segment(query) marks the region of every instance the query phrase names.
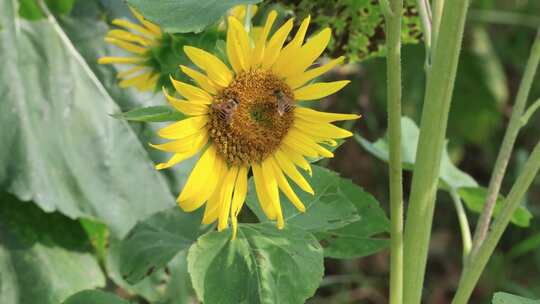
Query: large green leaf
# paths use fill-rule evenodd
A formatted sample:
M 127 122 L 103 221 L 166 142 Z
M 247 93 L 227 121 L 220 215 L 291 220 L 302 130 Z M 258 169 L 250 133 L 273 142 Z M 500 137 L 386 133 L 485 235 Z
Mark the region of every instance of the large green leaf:
M 315 192 L 314 196 L 304 192 L 295 185 L 292 185 L 294 190 L 306 206 L 306 213 L 299 212 L 285 196 L 281 196 L 281 203 L 286 224 L 291 224 L 313 233 L 318 237 L 325 250 L 325 256 L 337 258 L 348 258 L 364 256 L 374 253 L 388 246 L 388 239 L 379 236 L 380 234 L 388 231 L 389 221 L 375 198 L 349 180 L 342 178 L 336 173 L 325 168 L 313 165 L 313 175 L 310 179 L 311 185 Z M 254 185 L 251 185 L 249 194 L 246 200 L 248 205 L 262 222 L 268 222 L 257 200 Z
M 97 290 L 84 290 L 73 295 L 68 298 L 63 304 L 129 304 L 129 302 L 122 299 L 115 295 L 101 291 Z
M 309 233 L 290 225 L 286 226 L 284 230 L 277 230 L 272 224 L 243 224 L 238 227 L 238 238 L 232 241 L 230 232 L 212 232 L 200 237 L 196 244 L 191 247 L 188 254 L 188 268 L 191 275 L 194 288 L 200 300 L 205 303 L 216 303 L 229 304 L 248 303 L 252 304 L 263 303 L 286 303 L 290 304 L 305 303 L 306 299 L 312 296 L 319 285 L 323 275 L 323 251 L 316 239 Z
M 324 249 L 325 256 L 335 258 L 347 259 L 366 256 L 377 252 L 387 247 L 390 241 L 387 237 L 383 237 L 389 230 L 390 222 L 385 213 L 380 207 L 378 201 L 371 195 L 350 181 L 351 180 L 341 179 L 338 186 L 342 194 L 351 201 L 356 208 L 356 212 L 360 215 L 360 219 L 339 229 L 323 231 L 315 233 Z
M 487 195 L 488 190 L 483 187 L 476 187 L 472 188 L 467 187 L 458 189 L 458 193 L 463 200 L 465 204 L 469 209 L 478 213 L 482 211 Z M 529 227 L 532 216 L 531 212 L 523 206 L 521 206 L 512 214 L 511 222 L 516 225 L 522 227 Z M 497 217 L 501 210 L 503 206 L 504 197 L 500 195 L 497 199 L 495 207 L 493 212 L 493 216 Z
M 161 0 L 158 5 L 153 0 L 128 0 L 128 3 L 134 7 L 139 11 L 147 18 L 161 25 L 166 31 L 173 32 L 199 32 L 225 14 L 231 8 L 237 5 L 246 4 L 252 4 L 260 2 L 262 0 L 185 0 L 181 1 L 175 0 Z
M 202 208 L 199 212 L 191 213 L 185 213 L 177 207 L 159 212 L 140 222 L 135 226 L 121 243 L 120 253 L 119 257 L 120 261 L 120 270 L 123 278 L 132 284 L 138 282 L 154 271 L 163 267 L 176 255 L 181 251 L 190 247 L 201 234 L 208 230 L 208 226 L 201 226 Z
M 130 121 L 143 122 L 159 122 L 178 121 L 186 117 L 185 115 L 168 106 L 151 106 L 149 107 L 137 108 L 130 110 L 126 112 L 118 113 L 111 115 L 116 118 Z
M 540 300 L 533 300 L 503 292 L 496 292 L 493 297 L 492 304 L 540 304 Z
M 317 166 L 313 166 L 313 176 L 310 181 L 311 185 L 315 192 L 315 195 L 308 194 L 300 189 L 295 184 L 291 183 L 292 187 L 306 207 L 305 213 L 300 213 L 285 196 L 281 195 L 281 204 L 286 224 L 293 224 L 305 230 L 313 232 L 324 231 L 331 229 L 337 229 L 360 219 L 356 209 L 349 197 L 346 197 L 339 187 L 339 178 L 338 174 L 322 167 Z M 248 195 L 246 201 L 248 205 L 256 214 L 260 221 L 267 222 L 268 220 L 259 205 L 253 181 L 251 181 Z
M 105 286 L 105 279 L 95 258 L 92 254 L 90 243 L 79 223 L 69 219 L 57 213 L 47 214 L 31 203 L 18 201 L 12 196 L 0 194 L 0 303 L 19 304 L 31 303 L 50 304 L 58 304 L 72 294 L 81 290 Z
M 1 31 L 0 60 L 4 63 L 0 73 L 0 86 L 3 98 L 0 104 L 0 140 L 7 149 L 0 150 L 0 185 L 24 200 L 32 199 L 45 211 L 57 210 L 73 218 L 80 217 L 98 218 L 108 225 L 115 236 L 123 236 L 137 220 L 173 205 L 174 201 L 163 178 L 153 169 L 153 165 L 135 134 L 126 122 L 113 119 L 108 115 L 119 111 L 118 107 L 58 25 L 51 19 L 30 22 L 20 19 L 12 13 L 16 10 L 16 0 L 0 1 Z

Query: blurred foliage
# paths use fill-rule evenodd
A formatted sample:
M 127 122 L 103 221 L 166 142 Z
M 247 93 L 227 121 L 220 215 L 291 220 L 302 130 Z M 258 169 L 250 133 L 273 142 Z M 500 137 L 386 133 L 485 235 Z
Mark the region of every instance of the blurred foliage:
M 348 61 L 352 63 L 374 57 L 385 56 L 385 45 L 384 18 L 377 0 L 286 0 L 280 2 L 292 11 L 294 15 L 303 18 L 307 15 L 311 15 L 315 30 L 330 27 L 334 37 L 331 41 L 326 51 L 329 56 L 334 57 L 345 55 Z M 405 0 L 403 13 L 402 40 L 404 44 L 417 43 L 421 40 L 421 27 L 415 0 Z

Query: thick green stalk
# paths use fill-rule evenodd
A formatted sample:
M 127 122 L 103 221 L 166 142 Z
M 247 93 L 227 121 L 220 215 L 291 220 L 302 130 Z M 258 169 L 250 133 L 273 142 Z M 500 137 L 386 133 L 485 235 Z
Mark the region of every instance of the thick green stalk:
M 513 214 L 520 204 L 524 196 L 537 174 L 540 167 L 540 141 L 534 149 L 531 155 L 525 165 L 523 171 L 515 182 L 509 194 L 503 203 L 503 208 L 494 222 L 493 227 L 480 247 L 475 258 L 470 260 L 470 263 L 463 273 L 461 277 L 457 292 L 452 302 L 454 304 L 466 304 L 488 261 L 510 221 Z
M 390 304 L 401 304 L 403 293 L 403 202 L 401 148 L 401 100 L 402 96 L 401 69 L 401 19 L 403 8 L 403 0 L 391 0 L 390 7 L 390 12 L 385 14 L 387 43 L 387 93 L 388 99 L 387 103 L 388 121 L 389 157 L 390 207 L 391 231 L 391 256 L 390 287 Z
M 540 62 L 540 28 L 533 45 L 523 78 L 520 85 L 508 127 L 505 134 L 502 145 L 499 152 L 488 188 L 488 194 L 480 217 L 476 228 L 473 240 L 473 248 L 469 259 L 474 260 L 479 247 L 486 237 L 495 205 L 500 189 L 514 145 L 517 136 L 522 126 L 522 120 L 529 94 L 536 71 Z
M 437 44 L 434 50 L 432 66 L 428 76 L 423 112 L 421 122 L 420 133 L 409 205 L 405 226 L 404 243 L 404 304 L 416 304 L 420 303 L 422 292 L 433 216 L 436 193 L 440 168 L 440 162 L 443 149 L 449 111 L 462 41 L 465 22 L 469 1 L 465 0 L 446 1 L 443 10 Z

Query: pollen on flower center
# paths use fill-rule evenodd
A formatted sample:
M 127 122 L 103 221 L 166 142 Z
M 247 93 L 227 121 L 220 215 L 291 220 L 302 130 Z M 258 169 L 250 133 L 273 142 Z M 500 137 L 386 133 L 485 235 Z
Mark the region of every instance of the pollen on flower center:
M 261 70 L 251 70 L 237 75 L 227 88 L 218 93 L 210 109 L 209 134 L 219 153 L 230 165 L 246 165 L 255 161 L 259 162 L 263 160 L 278 148 L 282 140 L 287 133 L 293 122 L 294 115 L 293 111 L 294 103 L 292 90 L 281 80 L 269 72 Z

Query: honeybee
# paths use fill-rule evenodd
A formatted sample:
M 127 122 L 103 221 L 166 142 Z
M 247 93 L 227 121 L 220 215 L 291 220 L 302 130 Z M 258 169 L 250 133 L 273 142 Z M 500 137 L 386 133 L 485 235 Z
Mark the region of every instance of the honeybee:
M 219 118 L 220 119 L 226 123 L 226 125 L 230 125 L 232 121 L 232 117 L 235 112 L 237 108 L 239 103 L 236 99 L 232 98 L 231 98 L 224 101 L 217 103 L 213 103 L 211 107 L 212 107 L 212 110 L 216 113 Z
M 280 116 L 282 116 L 286 113 L 287 113 L 291 112 L 294 108 L 294 100 L 289 97 L 282 92 L 280 89 L 274 91 L 274 96 L 276 97 L 277 103 L 277 111 Z

